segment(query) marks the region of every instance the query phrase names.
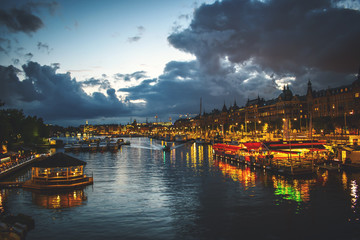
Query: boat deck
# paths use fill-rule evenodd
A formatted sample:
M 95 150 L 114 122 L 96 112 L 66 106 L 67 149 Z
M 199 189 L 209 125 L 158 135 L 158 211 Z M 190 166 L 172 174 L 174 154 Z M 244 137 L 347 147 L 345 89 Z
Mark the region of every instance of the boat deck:
M 85 177 L 74 181 L 50 181 L 45 183 L 31 180 L 25 181 L 22 185 L 23 188 L 41 190 L 45 190 L 64 189 L 75 188 L 93 184 L 93 177 Z

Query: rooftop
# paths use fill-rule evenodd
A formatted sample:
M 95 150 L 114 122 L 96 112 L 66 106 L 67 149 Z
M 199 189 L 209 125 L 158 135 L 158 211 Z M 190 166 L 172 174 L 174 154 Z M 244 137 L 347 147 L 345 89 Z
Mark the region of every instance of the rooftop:
M 86 165 L 86 162 L 70 156 L 64 153 L 57 153 L 53 155 L 44 159 L 44 160 L 37 162 L 33 165 L 34 167 L 47 168 L 65 167 L 78 166 L 82 165 Z

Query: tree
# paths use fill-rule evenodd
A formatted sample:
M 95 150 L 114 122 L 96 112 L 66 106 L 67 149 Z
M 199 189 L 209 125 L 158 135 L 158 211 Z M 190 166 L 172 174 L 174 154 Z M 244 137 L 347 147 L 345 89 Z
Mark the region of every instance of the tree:
M 10 149 L 14 144 L 34 145 L 33 144 L 41 143 L 43 138 L 49 137 L 49 131 L 48 127 L 44 124 L 42 119 L 35 116 L 25 116 L 22 110 L 12 109 L 7 109 L 3 110 L 0 110 L 0 144 L 7 144 Z

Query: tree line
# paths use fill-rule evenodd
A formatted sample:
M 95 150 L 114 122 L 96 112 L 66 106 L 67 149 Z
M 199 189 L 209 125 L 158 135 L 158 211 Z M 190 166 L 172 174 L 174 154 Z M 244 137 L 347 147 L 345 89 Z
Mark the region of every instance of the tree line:
M 44 124 L 43 119 L 35 116 L 25 116 L 22 110 L 14 109 L 0 109 L 0 141 L 1 145 L 7 145 L 8 149 L 12 149 L 15 145 L 30 146 L 43 143 L 43 139 L 49 137 L 49 130 L 48 125 Z M 0 101 L 0 107 L 4 105 L 4 103 Z

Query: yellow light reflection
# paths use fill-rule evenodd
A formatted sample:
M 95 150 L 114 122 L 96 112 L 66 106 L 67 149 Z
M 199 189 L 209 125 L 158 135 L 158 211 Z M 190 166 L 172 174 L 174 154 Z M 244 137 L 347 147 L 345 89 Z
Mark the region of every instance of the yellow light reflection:
M 204 158 L 204 152 L 203 145 L 199 145 L 198 148 L 198 156 L 199 164 L 198 164 L 200 167 L 203 166 Z
M 225 163 L 221 161 L 217 161 L 216 160 L 215 165 L 217 165 L 224 175 L 229 177 L 234 181 L 240 182 L 244 187 L 245 191 L 246 190 L 251 187 L 254 187 L 255 185 L 256 176 L 255 172 L 253 172 L 247 167 L 244 169 L 239 168 L 235 166 L 233 166 L 227 163 Z
M 328 171 L 326 171 L 321 175 L 323 179 L 322 185 L 325 186 L 325 185 L 328 180 Z
M 50 209 L 54 209 L 69 208 L 79 206 L 83 204 L 87 199 L 83 190 L 72 190 L 74 191 L 55 193 L 45 193 L 33 192 L 32 195 L 32 199 L 35 204 L 42 207 Z
M 176 156 L 176 149 L 172 149 L 170 153 L 170 162 L 173 163 L 175 162 Z M 172 145 L 175 146 L 175 144 Z
M 213 161 L 213 150 L 212 145 L 208 145 L 208 159 L 211 164 Z
M 188 152 L 186 154 L 186 159 L 187 167 L 191 167 L 190 164 L 190 156 Z
M 4 214 L 4 205 L 5 199 L 7 195 L 6 193 L 7 193 L 5 189 L 1 189 L 0 192 L 0 216 L 3 212 Z
M 346 190 L 348 186 L 347 185 L 348 180 L 347 176 L 345 172 L 343 172 L 342 175 L 342 182 L 344 190 Z

